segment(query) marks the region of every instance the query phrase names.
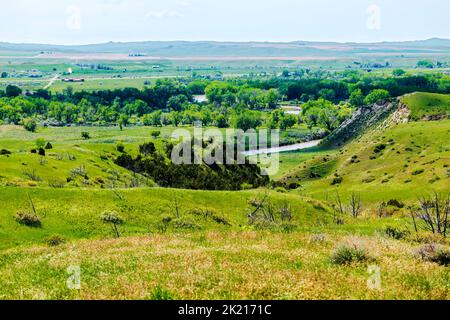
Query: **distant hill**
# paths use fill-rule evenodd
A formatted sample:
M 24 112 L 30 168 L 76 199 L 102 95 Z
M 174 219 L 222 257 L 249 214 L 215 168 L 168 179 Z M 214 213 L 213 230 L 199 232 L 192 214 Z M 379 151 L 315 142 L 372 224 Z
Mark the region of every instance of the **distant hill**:
M 312 42 L 299 41 L 286 43 L 278 42 L 222 42 L 202 41 L 198 42 L 176 41 L 162 42 L 158 41 L 138 42 L 113 42 L 98 44 L 68 46 L 64 45 L 0 43 L 0 51 L 13 52 L 49 52 L 72 53 L 104 53 L 139 54 L 155 56 L 165 56 L 169 57 L 178 56 L 270 56 L 278 57 L 303 56 L 343 57 L 358 54 L 378 54 L 382 53 L 389 54 L 421 54 L 425 53 L 450 54 L 450 40 L 434 38 L 426 40 L 402 42 L 360 43 Z

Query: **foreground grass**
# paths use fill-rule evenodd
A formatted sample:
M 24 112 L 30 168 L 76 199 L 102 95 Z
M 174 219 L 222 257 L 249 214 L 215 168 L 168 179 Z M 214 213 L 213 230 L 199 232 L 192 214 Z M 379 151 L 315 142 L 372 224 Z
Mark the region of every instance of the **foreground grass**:
M 450 269 L 435 264 L 423 262 L 413 256 L 417 244 L 391 240 L 381 237 L 351 237 L 327 234 L 320 243 L 313 241 L 312 235 L 307 233 L 293 233 L 247 232 L 209 232 L 180 235 L 153 235 L 114 240 L 81 241 L 52 248 L 40 246 L 1 252 L 0 275 L 0 299 L 7 299 L 450 299 Z M 334 249 L 341 244 L 356 241 L 373 257 L 373 261 L 340 266 L 330 263 L 330 257 Z M 69 290 L 66 285 L 68 266 L 79 266 L 81 271 L 81 290 Z M 380 268 L 381 286 L 376 289 L 369 289 L 367 283 L 370 277 L 368 266 Z

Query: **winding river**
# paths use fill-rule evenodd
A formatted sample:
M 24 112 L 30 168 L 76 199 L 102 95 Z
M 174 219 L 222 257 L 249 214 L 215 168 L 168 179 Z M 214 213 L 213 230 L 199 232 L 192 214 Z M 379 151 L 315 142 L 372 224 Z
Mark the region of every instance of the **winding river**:
M 273 148 L 254 150 L 247 151 L 243 153 L 246 156 L 252 156 L 262 154 L 268 154 L 279 153 L 295 151 L 306 149 L 318 146 L 322 140 L 316 140 L 312 141 L 301 143 Z

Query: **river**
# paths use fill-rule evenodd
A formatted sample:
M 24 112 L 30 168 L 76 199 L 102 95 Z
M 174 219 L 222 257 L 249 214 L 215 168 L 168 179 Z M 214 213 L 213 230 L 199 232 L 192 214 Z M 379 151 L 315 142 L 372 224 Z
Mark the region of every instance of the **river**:
M 262 154 L 268 154 L 279 153 L 295 151 L 306 149 L 318 146 L 322 140 L 316 140 L 312 141 L 301 143 L 291 145 L 272 148 L 256 150 L 252 150 L 242 153 L 246 156 L 252 156 Z

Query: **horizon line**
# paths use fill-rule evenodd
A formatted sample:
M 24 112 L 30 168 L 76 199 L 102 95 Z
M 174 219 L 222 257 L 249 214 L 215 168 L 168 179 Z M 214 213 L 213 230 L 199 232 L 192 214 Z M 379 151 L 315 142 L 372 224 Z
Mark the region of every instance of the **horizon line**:
M 16 42 L 0 41 L 0 44 L 21 45 L 30 45 L 53 46 L 75 47 L 80 46 L 105 45 L 110 44 L 119 44 L 142 43 L 172 43 L 176 42 L 195 43 L 234 43 L 238 44 L 255 43 L 283 44 L 304 43 L 329 43 L 345 45 L 354 44 L 375 44 L 398 43 L 424 42 L 433 40 L 450 41 L 450 38 L 434 37 L 412 40 L 396 40 L 368 42 L 348 41 L 325 41 L 303 40 L 282 41 L 260 40 L 250 40 L 246 41 L 232 40 L 147 40 L 125 41 L 106 41 L 93 43 L 77 44 L 63 44 L 49 43 L 27 42 Z

